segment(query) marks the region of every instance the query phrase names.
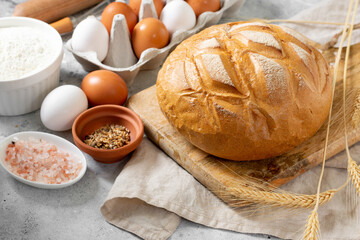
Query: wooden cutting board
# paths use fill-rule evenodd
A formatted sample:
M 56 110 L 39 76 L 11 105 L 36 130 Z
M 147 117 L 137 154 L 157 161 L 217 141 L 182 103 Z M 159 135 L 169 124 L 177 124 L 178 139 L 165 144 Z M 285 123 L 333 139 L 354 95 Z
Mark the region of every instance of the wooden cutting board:
M 256 161 L 250 161 L 238 162 L 221 159 L 208 154 L 197 148 L 190 143 L 177 132 L 169 123 L 162 113 L 159 107 L 156 96 L 156 87 L 153 86 L 131 97 L 128 101 L 128 107 L 137 113 L 143 121 L 146 133 L 149 139 L 156 143 L 160 148 L 204 185 L 213 191 L 217 195 L 217 190 L 235 187 L 236 179 L 244 177 L 276 187 L 286 183 L 322 162 L 322 158 L 326 129 L 326 124 L 310 139 L 289 152 L 277 157 Z M 347 101 L 346 118 L 349 126 L 348 131 L 348 140 L 351 145 L 360 140 L 360 128 L 354 127 L 352 123 L 354 109 L 354 102 L 358 95 L 357 89 L 360 85 L 360 74 L 359 75 L 360 68 L 359 64 L 360 60 L 360 43 L 352 47 L 352 53 L 349 63 L 348 70 Z M 334 99 L 333 115 L 327 154 L 327 159 L 344 149 L 344 135 L 341 105 L 342 105 L 342 78 L 337 83 Z M 331 65 L 335 60 L 336 49 L 332 48 L 323 52 L 325 57 Z M 342 59 L 338 76 L 341 78 L 343 69 L 343 59 Z

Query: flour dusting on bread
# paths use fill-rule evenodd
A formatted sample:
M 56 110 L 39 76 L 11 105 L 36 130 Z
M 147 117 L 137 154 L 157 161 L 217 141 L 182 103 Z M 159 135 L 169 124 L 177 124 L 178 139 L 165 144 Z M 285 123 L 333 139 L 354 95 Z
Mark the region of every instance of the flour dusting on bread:
M 247 23 L 234 25 L 230 28 L 229 32 L 235 31 L 235 30 L 246 27 L 251 26 L 267 27 L 269 27 L 265 24 L 260 22 L 249 22 L 251 23 Z
M 281 48 L 278 42 L 274 37 L 274 36 L 270 34 L 265 32 L 253 31 L 242 31 L 239 33 L 249 40 L 253 42 L 263 44 L 267 46 L 273 47 L 279 50 L 281 50 Z
M 291 42 L 289 44 L 294 50 L 304 63 L 309 69 L 310 67 L 311 69 L 310 60 L 311 55 L 309 53 L 299 46 Z
M 286 77 L 286 73 L 284 69 L 280 64 L 275 61 L 264 56 L 259 54 L 251 54 L 250 58 L 251 60 L 254 64 L 256 72 L 259 72 L 258 65 L 256 64 L 257 62 L 260 66 L 265 78 L 267 88 L 269 92 L 269 94 L 273 94 L 276 92 L 285 93 L 287 86 Z
M 173 86 L 175 87 L 175 86 L 180 89 L 188 89 L 191 87 L 188 85 L 188 81 L 187 83 L 186 78 L 184 70 L 184 63 L 178 63 L 180 64 L 176 64 L 173 69 L 172 75 L 171 75 L 173 80 L 172 83 Z
M 282 30 L 293 37 L 297 39 L 306 45 L 307 45 L 307 41 L 303 36 L 292 29 L 284 26 L 279 26 Z
M 233 87 L 235 87 L 229 75 L 226 70 L 222 60 L 220 56 L 216 54 L 205 54 L 201 55 L 203 63 L 205 67 L 211 78 L 215 81 L 221 82 L 221 83 L 229 85 Z
M 220 47 L 220 43 L 218 42 L 216 38 L 211 38 L 201 42 L 198 46 L 199 49 L 214 48 L 218 48 Z

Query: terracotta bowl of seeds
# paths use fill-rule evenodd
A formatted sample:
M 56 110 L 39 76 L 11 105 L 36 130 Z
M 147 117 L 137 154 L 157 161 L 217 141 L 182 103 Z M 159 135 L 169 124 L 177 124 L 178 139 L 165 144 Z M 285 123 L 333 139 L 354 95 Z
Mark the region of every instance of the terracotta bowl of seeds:
M 125 107 L 117 105 L 101 105 L 89 109 L 80 114 L 75 120 L 72 127 L 72 133 L 75 145 L 81 150 L 91 156 L 97 161 L 104 163 L 114 163 L 119 161 L 137 148 L 143 139 L 144 129 L 143 124 L 139 116 L 131 110 Z

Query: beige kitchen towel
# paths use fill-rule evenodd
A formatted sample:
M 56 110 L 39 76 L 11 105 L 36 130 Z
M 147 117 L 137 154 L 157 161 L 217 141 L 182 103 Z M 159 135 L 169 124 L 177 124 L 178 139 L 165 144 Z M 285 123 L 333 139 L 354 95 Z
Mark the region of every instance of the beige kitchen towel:
M 263 233 L 287 239 L 294 239 L 299 238 L 304 230 L 304 224 L 309 213 L 300 211 L 290 212 L 285 209 L 276 209 L 266 208 L 237 211 L 230 208 L 215 196 L 146 138 L 145 138 L 117 178 L 106 200 L 101 208 L 102 213 L 107 221 L 118 227 L 131 232 L 145 239 L 166 239 L 174 232 L 180 221 L 180 217 L 211 227 L 224 229 L 247 233 Z M 319 214 L 322 239 L 360 239 L 360 228 L 358 228 L 358 202 L 351 198 L 352 188 L 342 189 L 327 205 L 320 207 Z M 300 14 L 301 19 L 324 20 L 323 16 L 328 21 L 343 21 L 346 15 L 347 1 L 328 0 L 322 2 L 314 8 Z M 319 176 L 320 168 L 316 167 L 282 187 L 282 189 L 297 193 L 312 194 L 316 193 L 316 187 Z M 345 169 L 327 166 L 322 186 L 323 190 L 337 188 L 345 182 L 347 174 Z M 323 32 L 317 30 L 317 26 L 312 26 L 301 25 L 303 35 L 311 35 L 313 40 L 317 40 L 316 32 L 323 34 Z M 347 158 L 343 153 L 338 155 L 329 162 L 340 168 Z M 354 158 L 360 158 L 360 144 L 356 144 L 351 150 Z M 329 39 L 342 28 L 331 28 L 326 31 Z M 299 25 L 293 25 L 293 29 L 298 29 Z
M 104 204 L 101 208 L 102 213 L 108 222 L 133 233 L 145 239 L 166 239 L 174 232 L 180 220 L 180 216 L 192 221 L 211 227 L 249 233 L 263 233 L 287 239 L 294 239 L 301 236 L 308 212 L 292 212 L 286 215 L 286 210 L 280 211 L 267 208 L 254 212 L 243 211 L 241 215 L 226 205 L 171 159 L 151 142 L 146 137 L 117 178 Z M 323 239 L 360 239 L 360 228 L 356 227 L 356 217 L 353 209 L 347 209 L 346 204 L 348 194 L 345 189 L 336 195 L 331 202 L 320 208 L 319 215 L 320 215 L 321 231 Z M 283 189 L 298 193 L 311 194 L 316 192 L 316 186 L 321 168 L 317 167 L 285 185 Z M 346 170 L 335 168 L 327 168 L 325 174 L 323 182 L 323 189 L 331 189 L 339 187 L 346 179 Z M 360 144 L 353 147 L 360 148 Z

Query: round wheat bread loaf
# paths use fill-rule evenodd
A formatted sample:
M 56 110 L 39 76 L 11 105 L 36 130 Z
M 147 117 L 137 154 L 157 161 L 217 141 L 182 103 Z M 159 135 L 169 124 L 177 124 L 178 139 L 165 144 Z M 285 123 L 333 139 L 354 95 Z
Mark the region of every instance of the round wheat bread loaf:
M 157 98 L 162 111 L 172 125 L 191 143 L 206 152 L 219 157 L 232 160 L 257 160 L 276 156 L 290 150 L 315 134 L 327 118 L 331 103 L 332 87 L 329 66 L 320 52 L 309 44 L 305 37 L 289 28 L 257 22 L 234 22 L 210 27 L 182 42 L 169 56 L 159 72 L 157 80 Z

